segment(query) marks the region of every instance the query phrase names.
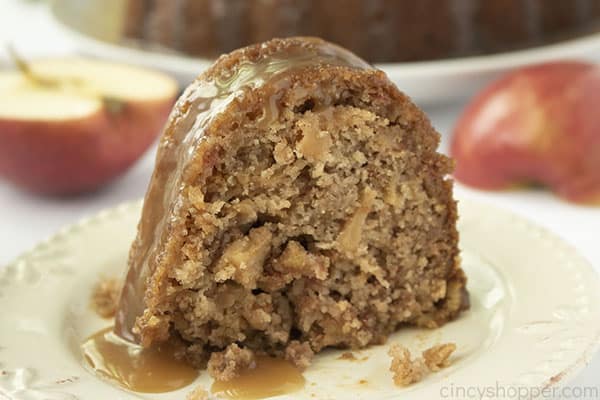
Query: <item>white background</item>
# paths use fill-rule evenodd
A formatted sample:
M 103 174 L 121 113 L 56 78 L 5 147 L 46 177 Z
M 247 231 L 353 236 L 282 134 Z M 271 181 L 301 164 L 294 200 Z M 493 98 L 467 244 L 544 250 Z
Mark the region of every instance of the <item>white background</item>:
M 111 185 L 98 192 L 84 196 L 65 199 L 36 197 L 19 191 L 0 181 L 0 268 L 5 265 L 21 253 L 64 226 L 72 223 L 85 216 L 126 201 L 142 197 L 152 170 L 154 154 L 153 147 L 130 171 Z M 486 193 L 472 190 L 457 184 L 456 193 L 458 198 L 472 198 L 508 209 L 535 221 L 551 230 L 575 246 L 594 266 L 600 273 L 600 207 L 585 207 L 568 204 L 543 191 L 525 191 L 498 193 Z M 0 0 L 0 65 L 8 62 L 4 51 L 6 44 L 11 43 L 28 58 L 42 54 L 69 54 L 75 51 L 72 43 L 61 33 L 47 16 L 43 5 L 18 0 Z M 453 104 L 425 107 L 434 125 L 442 134 L 442 151 L 446 151 L 451 129 L 465 102 L 458 102 Z M 594 386 L 600 388 L 600 355 L 596 355 L 586 369 L 568 384 L 572 386 Z

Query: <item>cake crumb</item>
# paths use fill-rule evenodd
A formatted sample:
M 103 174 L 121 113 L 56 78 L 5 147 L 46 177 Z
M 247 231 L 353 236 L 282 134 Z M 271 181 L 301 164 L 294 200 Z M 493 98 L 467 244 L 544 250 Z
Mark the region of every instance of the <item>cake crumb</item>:
M 191 392 L 186 396 L 186 400 L 209 400 L 209 395 L 207 391 L 202 387 L 198 386 Z
M 422 358 L 412 360 L 410 351 L 405 347 L 398 344 L 392 344 L 389 349 L 388 353 L 392 358 L 391 364 L 389 369 L 393 374 L 394 383 L 398 386 L 403 387 L 408 386 L 423 379 L 427 371 L 427 368 Z
M 274 269 L 280 272 L 290 274 L 297 277 L 304 276 L 324 280 L 328 278 L 329 259 L 322 256 L 317 256 L 306 251 L 302 245 L 295 240 L 289 241 L 284 250 L 274 263 Z
M 227 347 L 224 351 L 212 353 L 208 362 L 208 371 L 210 376 L 219 381 L 229 381 L 239 376 L 242 371 L 249 368 L 254 368 L 256 364 L 254 354 L 251 350 L 239 347 L 237 344 L 233 343 Z
M 345 352 L 339 356 L 338 359 L 352 361 L 356 361 L 357 359 L 354 354 L 355 353 L 349 352 Z
M 433 346 L 422 352 L 422 357 L 413 360 L 410 351 L 405 347 L 399 344 L 392 344 L 389 349 L 388 353 L 392 358 L 390 369 L 393 374 L 394 383 L 398 386 L 403 387 L 416 383 L 422 380 L 428 372 L 436 372 L 449 365 L 449 357 L 456 349 L 455 343 L 447 343 Z
M 338 242 L 341 249 L 349 255 L 353 255 L 356 251 L 361 241 L 363 228 L 369 213 L 370 213 L 376 197 L 376 192 L 369 187 L 366 187 L 363 192 L 361 201 L 358 208 L 357 208 L 352 216 L 345 224 L 337 239 Z
M 273 152 L 273 156 L 275 160 L 278 164 L 287 165 L 291 164 L 295 160 L 295 156 L 293 150 L 285 143 L 279 143 L 275 145 Z
M 435 372 L 449 365 L 449 358 L 452 353 L 456 350 L 456 345 L 453 343 L 447 343 L 443 344 L 437 345 L 423 351 L 422 355 L 425 363 L 427 367 L 430 371 Z
M 119 280 L 115 278 L 108 278 L 104 277 L 95 285 L 92 292 L 91 305 L 94 311 L 103 318 L 111 318 L 115 315 L 118 303 L 121 286 Z
M 311 363 L 314 356 L 314 353 L 308 342 L 300 342 L 296 340 L 292 340 L 285 350 L 285 359 L 291 362 L 298 368 L 302 370 L 306 369 Z
M 302 138 L 296 145 L 296 149 L 299 153 L 299 155 L 312 162 L 325 161 L 329 154 L 330 148 L 333 143 L 331 136 L 327 131 L 320 130 L 318 126 L 318 116 L 312 113 L 307 115 L 307 120 L 302 120 L 297 122 L 298 127 L 302 133 Z
M 263 269 L 263 265 L 271 249 L 272 233 L 265 227 L 251 229 L 248 235 L 234 241 L 227 246 L 223 252 L 214 269 L 216 281 L 223 282 L 230 279 L 242 285 L 243 287 L 251 289 L 255 288 L 257 279 L 262 275 Z

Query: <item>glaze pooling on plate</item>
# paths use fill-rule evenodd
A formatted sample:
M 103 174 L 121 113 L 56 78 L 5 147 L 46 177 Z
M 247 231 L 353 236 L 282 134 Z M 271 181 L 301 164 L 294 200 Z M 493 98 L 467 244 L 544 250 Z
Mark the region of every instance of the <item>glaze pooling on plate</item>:
M 510 213 L 476 203 L 461 201 L 460 206 L 460 229 L 465 269 L 470 277 L 469 288 L 472 294 L 472 309 L 461 318 L 436 331 L 410 329 L 390 338 L 390 342 L 400 341 L 415 352 L 434 344 L 451 341 L 459 346 L 450 367 L 412 387 L 400 389 L 393 386 L 388 368 L 387 346 L 374 347 L 355 353 L 357 361 L 338 359 L 343 351 L 329 351 L 318 357 L 304 375 L 307 382 L 304 390 L 280 399 L 311 399 L 311 393 L 323 399 L 335 399 L 351 393 L 355 399 L 437 398 L 443 385 L 470 385 L 475 379 L 480 385 L 519 384 L 540 388 L 566 379 L 582 368 L 598 346 L 600 331 L 600 286 L 595 272 L 572 248 L 553 235 Z M 10 399 L 94 400 L 151 398 L 141 394 L 130 393 L 97 378 L 85 369 L 78 347 L 85 338 L 112 323 L 96 316 L 88 306 L 89 297 L 100 274 L 114 275 L 122 273 L 140 210 L 140 202 L 135 202 L 109 210 L 62 231 L 0 271 L 0 309 L 3 327 L 0 331 L 0 395 Z M 154 399 L 181 399 L 198 384 L 209 390 L 211 382 L 205 373 L 195 383 L 184 389 L 150 397 Z M 536 292 L 531 290 L 532 281 L 536 283 Z M 518 357 L 519 364 L 508 362 Z M 538 295 L 552 292 L 552 297 Z
M 179 349 L 176 343 L 168 343 L 148 349 L 144 349 L 117 336 L 111 326 L 94 333 L 81 344 L 81 353 L 91 371 L 100 378 L 107 380 L 133 392 L 148 393 L 160 393 L 173 391 L 191 384 L 199 376 L 199 371 L 182 361 L 177 359 L 175 355 Z

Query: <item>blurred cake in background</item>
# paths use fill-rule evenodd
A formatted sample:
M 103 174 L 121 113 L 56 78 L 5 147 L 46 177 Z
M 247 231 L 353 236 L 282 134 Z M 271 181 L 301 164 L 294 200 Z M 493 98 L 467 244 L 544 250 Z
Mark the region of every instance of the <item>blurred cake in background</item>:
M 492 53 L 536 46 L 580 36 L 600 29 L 600 0 L 327 0 L 128 0 L 128 10 L 124 28 L 126 37 L 148 45 L 196 56 L 211 58 L 239 47 L 273 38 L 302 35 L 318 36 L 346 47 L 372 62 L 393 62 L 426 60 Z

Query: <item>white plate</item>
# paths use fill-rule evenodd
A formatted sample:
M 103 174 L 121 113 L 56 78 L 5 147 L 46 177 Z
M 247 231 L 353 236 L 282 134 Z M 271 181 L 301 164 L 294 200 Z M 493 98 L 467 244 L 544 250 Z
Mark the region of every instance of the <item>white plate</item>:
M 559 59 L 580 59 L 594 61 L 600 61 L 600 32 L 586 36 L 550 45 L 523 50 L 490 55 L 421 62 L 377 64 L 398 86 L 403 91 L 412 97 L 419 105 L 441 103 L 472 95 L 490 80 L 511 69 L 521 66 Z M 160 69 L 173 74 L 185 86 L 211 64 L 211 60 L 188 57 L 182 55 L 153 52 L 114 44 L 121 32 L 116 32 L 116 21 L 120 18 L 106 11 L 111 9 L 108 5 L 120 2 L 113 0 L 102 0 L 102 12 L 97 12 L 84 6 L 91 3 L 78 0 L 53 0 L 51 12 L 58 25 L 72 38 L 75 45 L 81 53 L 98 57 Z
M 387 345 L 374 347 L 358 352 L 360 358 L 369 357 L 361 362 L 337 359 L 341 351 L 329 351 L 317 356 L 315 362 L 305 373 L 307 384 L 304 390 L 278 399 L 406 399 L 451 397 L 452 390 L 502 387 L 507 391 L 523 387 L 530 392 L 555 385 L 576 373 L 590 360 L 600 341 L 600 284 L 594 271 L 573 249 L 551 234 L 507 212 L 476 203 L 460 202 L 460 231 L 464 267 L 469 278 L 472 307 L 457 320 L 437 330 L 406 329 L 392 336 Z M 103 212 L 74 226 L 65 229 L 0 271 L 0 398 L 27 400 L 181 399 L 197 384 L 209 388 L 210 380 L 204 372 L 195 384 L 175 392 L 153 395 L 129 393 L 94 376 L 84 366 L 78 346 L 86 337 L 111 323 L 96 316 L 89 308 L 90 291 L 100 276 L 123 274 L 128 250 L 140 212 L 140 201 Z M 386 353 L 390 342 L 400 342 L 417 351 L 442 342 L 455 342 L 458 347 L 451 366 L 408 388 L 400 389 L 393 385 Z

